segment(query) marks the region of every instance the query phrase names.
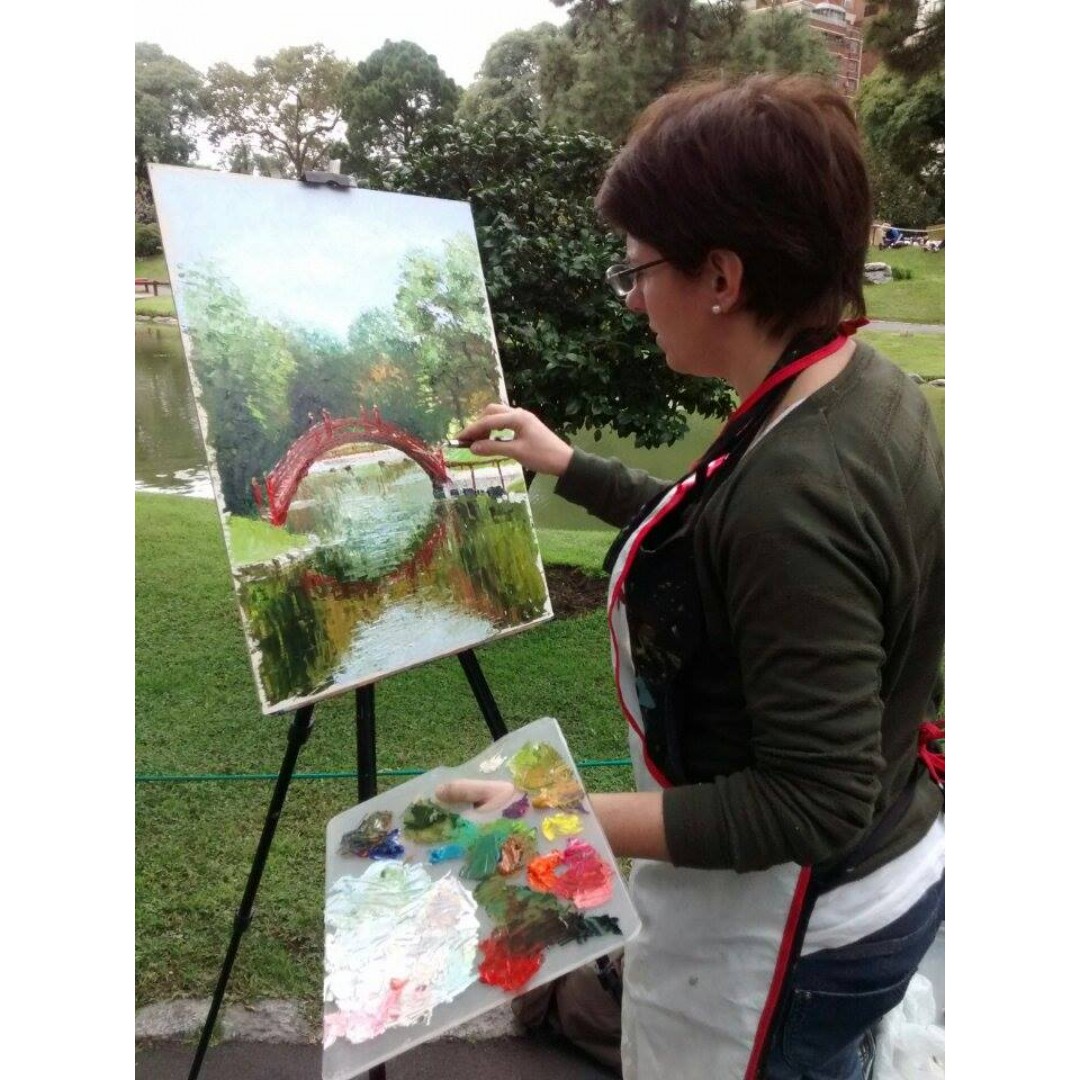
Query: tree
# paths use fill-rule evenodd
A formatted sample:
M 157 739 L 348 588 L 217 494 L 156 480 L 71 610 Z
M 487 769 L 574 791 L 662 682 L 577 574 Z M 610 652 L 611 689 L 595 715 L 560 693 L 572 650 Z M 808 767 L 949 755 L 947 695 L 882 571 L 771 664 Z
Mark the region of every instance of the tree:
M 876 16 L 866 35 L 866 45 L 882 50 L 882 63 L 861 85 L 855 104 L 867 145 L 867 157 L 877 214 L 899 224 L 919 227 L 945 218 L 945 74 L 944 3 L 927 10 L 916 0 L 892 0 L 887 10 Z
M 442 70 L 436 58 L 411 41 L 387 42 L 348 73 L 343 90 L 343 102 L 348 150 L 345 167 L 358 176 L 368 178 L 375 176 L 407 154 L 427 127 L 450 121 L 459 100 L 461 90 Z
M 196 149 L 194 124 L 202 112 L 200 93 L 203 77 L 196 69 L 173 56 L 165 54 L 159 45 L 148 43 L 137 43 L 135 47 L 135 170 L 137 177 L 144 180 L 148 178 L 147 164 L 152 161 L 168 164 L 186 164 Z
M 945 35 L 944 0 L 933 7 L 928 7 L 923 0 L 892 0 L 870 23 L 865 38 L 866 48 L 881 52 L 884 61 L 892 71 L 912 81 L 928 74 L 943 71 L 945 59 Z
M 687 78 L 716 73 L 729 55 L 732 39 L 745 14 L 736 0 L 552 0 L 557 6 L 567 7 L 570 16 L 557 39 L 545 44 L 542 54 L 540 81 L 546 116 L 564 130 L 588 129 L 619 143 L 624 138 L 634 117 L 653 99 Z
M 811 28 L 805 16 L 796 12 L 773 9 L 747 19 L 733 41 L 730 70 L 737 75 L 747 75 L 761 72 L 789 74 L 802 73 L 833 76 L 836 70 L 835 61 L 825 45 L 821 36 Z
M 297 178 L 302 172 L 327 165 L 341 118 L 341 92 L 348 65 L 320 44 L 284 48 L 271 57 L 256 57 L 251 75 L 226 63 L 213 64 L 208 73 L 204 101 L 210 120 L 209 137 L 216 148 L 225 145 L 227 161 L 238 143 L 245 144 L 253 155 L 259 152 L 276 163 L 282 172 Z
M 931 72 L 910 83 L 904 75 L 891 71 L 886 62 L 863 81 L 857 99 L 857 109 L 867 148 L 867 157 L 877 214 L 902 226 L 919 227 L 945 218 L 945 93 L 944 72 Z
M 494 123 L 519 122 L 537 124 L 542 121 L 544 112 L 540 84 L 540 74 L 544 46 L 558 39 L 559 31 L 551 23 L 542 23 L 526 30 L 513 30 L 498 39 L 487 50 L 477 80 L 466 89 L 460 101 L 457 115 L 462 119 L 485 121 Z
M 678 378 L 666 366 L 643 319 L 628 312 L 603 283 L 604 269 L 618 257 L 621 241 L 600 227 L 592 200 L 614 151 L 610 141 L 587 133 L 566 134 L 522 124 L 501 127 L 460 120 L 451 125 L 429 129 L 378 182 L 387 189 L 471 201 L 498 344 L 511 399 L 538 412 L 546 422 L 565 434 L 610 426 L 621 435 L 634 435 L 641 447 L 671 443 L 685 433 L 687 411 L 724 417 L 733 405 L 732 393 L 719 382 Z

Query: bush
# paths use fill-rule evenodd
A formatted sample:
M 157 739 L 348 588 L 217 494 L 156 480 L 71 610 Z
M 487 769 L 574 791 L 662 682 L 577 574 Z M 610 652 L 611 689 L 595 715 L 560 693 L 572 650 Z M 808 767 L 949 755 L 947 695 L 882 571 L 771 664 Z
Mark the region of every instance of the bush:
M 913 279 L 914 274 L 912 269 L 903 267 L 891 267 L 892 276 L 894 280 L 898 281 L 909 280 Z
M 141 258 L 150 257 L 163 251 L 160 229 L 157 225 L 151 224 L 135 223 L 135 256 Z

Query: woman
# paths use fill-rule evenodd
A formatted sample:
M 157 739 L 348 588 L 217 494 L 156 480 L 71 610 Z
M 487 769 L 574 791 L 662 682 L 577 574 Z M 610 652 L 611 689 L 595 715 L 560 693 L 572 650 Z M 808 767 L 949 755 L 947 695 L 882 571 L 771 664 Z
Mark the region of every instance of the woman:
M 631 309 L 646 317 L 669 367 L 690 377 L 723 378 L 742 400 L 709 452 L 675 485 L 571 448 L 525 410 L 495 404 L 461 433 L 477 454 L 502 453 L 559 478 L 555 491 L 623 530 L 611 552 L 609 610 L 617 690 L 627 721 L 638 791 L 591 797 L 614 853 L 636 858 L 630 887 L 644 930 L 625 950 L 622 1066 L 627 1077 L 755 1077 L 845 1080 L 870 1074 L 873 1023 L 898 1002 L 944 916 L 944 794 L 920 763 L 919 730 L 939 669 L 943 644 L 943 491 L 941 447 L 923 397 L 899 370 L 854 338 L 844 315 L 863 317 L 862 274 L 871 221 L 869 190 L 853 113 L 838 93 L 804 77 L 755 77 L 732 89 L 713 84 L 677 90 L 649 106 L 611 167 L 596 198 L 600 213 L 626 237 L 626 261 L 608 271 L 608 281 Z M 449 799 L 481 799 L 483 792 L 458 783 L 442 794 Z M 512 442 L 490 441 L 497 428 L 513 431 Z

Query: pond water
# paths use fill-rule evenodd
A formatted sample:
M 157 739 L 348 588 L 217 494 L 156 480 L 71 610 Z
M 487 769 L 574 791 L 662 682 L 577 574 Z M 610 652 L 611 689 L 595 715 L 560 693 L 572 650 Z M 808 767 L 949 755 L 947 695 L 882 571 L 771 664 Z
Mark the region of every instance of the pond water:
M 136 419 L 135 490 L 212 498 L 212 491 L 178 327 L 159 324 L 136 323 L 135 340 L 136 385 Z M 631 466 L 642 468 L 658 476 L 676 478 L 707 448 L 718 428 L 718 421 L 692 417 L 688 435 L 673 446 L 649 450 L 635 448 L 632 439 L 621 439 L 606 431 L 598 441 L 587 431 L 571 440 L 583 450 L 619 458 Z M 609 528 L 586 513 L 553 494 L 554 478 L 537 476 L 528 495 L 537 527 L 574 529 Z

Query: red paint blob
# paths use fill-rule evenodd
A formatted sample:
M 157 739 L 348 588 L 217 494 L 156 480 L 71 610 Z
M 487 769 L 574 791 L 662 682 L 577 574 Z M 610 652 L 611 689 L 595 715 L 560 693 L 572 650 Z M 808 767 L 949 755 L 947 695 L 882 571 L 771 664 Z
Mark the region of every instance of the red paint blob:
M 513 954 L 507 947 L 507 938 L 505 932 L 499 931 L 490 937 L 480 942 L 479 947 L 484 957 L 479 968 L 479 976 L 482 982 L 503 988 L 508 991 L 517 991 L 527 983 L 540 968 L 543 958 L 543 950 L 539 949 L 524 953 Z

